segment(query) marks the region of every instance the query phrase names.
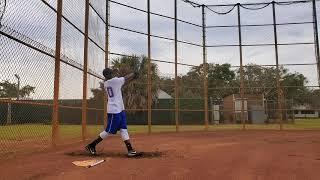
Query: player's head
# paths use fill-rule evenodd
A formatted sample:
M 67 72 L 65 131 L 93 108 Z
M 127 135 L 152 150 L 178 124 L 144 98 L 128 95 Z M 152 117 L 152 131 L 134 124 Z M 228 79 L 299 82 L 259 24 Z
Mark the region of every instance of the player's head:
M 112 78 L 112 70 L 109 68 L 105 68 L 103 71 L 103 75 L 105 78 L 107 80 Z

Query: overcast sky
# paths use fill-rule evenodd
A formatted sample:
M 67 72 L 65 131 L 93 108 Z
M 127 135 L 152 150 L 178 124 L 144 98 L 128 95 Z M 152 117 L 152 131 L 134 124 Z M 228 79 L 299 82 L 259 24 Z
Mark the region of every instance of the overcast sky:
M 145 38 L 140 38 L 127 33 L 120 30 L 111 29 L 111 51 L 122 52 L 138 52 L 138 54 L 146 53 L 147 49 L 145 45 L 147 42 Z M 144 13 L 127 11 L 127 9 L 115 4 L 111 3 L 111 23 L 118 26 L 131 28 L 139 31 L 146 32 L 146 23 Z M 314 49 L 314 45 L 297 45 L 295 46 L 283 46 L 279 47 L 279 64 L 285 64 L 310 63 L 315 63 Z M 307 42 L 313 42 L 313 27 L 311 23 L 304 25 L 278 26 L 278 39 L 279 43 Z M 276 6 L 277 23 L 312 21 L 311 3 L 288 6 Z M 265 47 L 243 47 L 243 58 L 244 64 L 252 63 L 261 64 L 275 64 L 275 55 L 274 46 L 269 46 Z M 266 27 L 246 27 L 242 28 L 242 44 L 255 44 L 274 43 L 273 26 Z M 238 28 L 211 28 L 207 30 L 207 45 L 215 45 L 238 44 Z M 208 53 L 207 56 L 208 62 L 217 63 L 223 63 L 227 62 L 236 66 L 240 65 L 238 47 L 224 47 L 222 48 L 207 48 Z M 272 23 L 272 5 L 259 11 L 252 11 L 241 8 L 241 24 L 259 24 Z M 178 44 L 178 50 L 179 62 L 195 65 L 202 64 L 202 48 L 190 45 Z M 174 42 L 153 38 L 152 45 L 152 58 L 174 61 Z M 202 32 L 201 28 L 183 23 L 178 23 L 178 39 L 198 44 L 202 44 Z M 174 26 L 173 21 L 161 17 L 151 16 L 151 33 L 174 38 Z M 178 1 L 178 18 L 184 20 L 200 25 L 202 23 L 201 12 L 201 8 L 194 8 L 182 1 Z M 227 15 L 218 15 L 211 12 L 206 9 L 206 23 L 208 26 L 217 25 L 237 25 L 237 8 Z M 158 1 L 154 0 L 151 3 L 151 11 L 170 16 L 174 15 L 173 0 Z M 298 71 L 305 74 L 312 85 L 316 85 L 316 66 L 289 66 L 291 72 Z M 243 3 L 262 2 L 261 0 L 254 0 L 238 1 L 234 0 L 224 1 L 216 1 L 205 0 L 196 2 L 207 4 Z M 172 75 L 174 71 L 174 66 L 162 63 L 158 63 L 162 73 Z M 145 10 L 147 6 L 144 0 L 133 1 L 127 0 L 122 2 Z M 209 7 L 217 12 L 226 12 L 233 7 Z M 188 68 L 184 66 L 179 66 L 179 73 L 185 73 Z M 124 14 L 131 14 L 135 19 L 122 15 Z M 260 6 L 249 6 L 251 8 Z
M 1 46 L 0 50 L 1 80 L 7 79 L 15 82 L 14 73 L 20 74 L 22 86 L 28 84 L 36 87 L 36 92 L 32 98 L 49 98 L 53 96 L 53 79 L 54 63 L 53 59 L 27 48 L 4 37 L 0 37 Z M 3 24 L 50 48 L 55 49 L 55 13 L 46 6 L 39 0 L 10 0 L 8 4 L 6 13 L 3 20 Z M 143 55 L 147 55 L 147 40 L 146 36 L 111 28 L 110 29 L 110 52 L 117 53 Z M 123 7 L 111 2 L 111 25 L 127 28 L 146 33 L 147 29 L 147 17 L 145 13 Z M 63 21 L 62 38 L 62 53 L 83 65 L 83 35 L 74 29 L 67 22 Z M 314 45 L 298 45 L 294 46 L 279 46 L 279 64 L 315 63 Z M 61 98 L 82 98 L 82 76 L 81 71 L 62 65 Z M 312 21 L 311 3 L 288 6 L 276 6 L 277 23 Z M 313 42 L 313 33 L 312 24 L 302 25 L 278 26 L 278 37 L 279 43 L 305 42 Z M 243 47 L 243 58 L 244 64 L 252 63 L 259 64 L 275 64 L 275 54 L 273 45 L 266 47 Z M 266 27 L 242 27 L 243 44 L 251 44 L 274 43 L 273 30 L 272 26 Z M 215 45 L 238 44 L 238 28 L 209 28 L 207 32 L 207 45 Z M 239 66 L 239 47 L 225 47 L 223 48 L 207 48 L 207 60 L 211 63 L 229 63 L 235 66 Z M 174 41 L 164 40 L 152 37 L 151 47 L 153 59 L 169 61 L 174 62 Z M 79 29 L 84 30 L 84 3 L 76 0 L 65 0 L 63 6 L 63 12 Z M 178 43 L 178 50 L 179 62 L 188 64 L 197 65 L 202 64 L 202 47 Z M 262 10 L 252 11 L 241 9 L 241 24 L 257 24 L 272 23 L 272 10 L 270 6 Z M 151 34 L 174 38 L 174 20 L 151 15 Z M 178 22 L 178 39 L 202 45 L 202 28 Z M 201 8 L 194 8 L 180 0 L 178 0 L 178 18 L 196 24 L 202 25 Z M 104 26 L 102 22 L 94 12 L 90 10 L 89 36 L 104 48 L 105 43 L 104 36 Z M 206 26 L 221 25 L 237 25 L 237 19 L 236 8 L 229 15 L 217 15 L 206 9 Z M 92 43 L 89 43 L 89 68 L 99 73 L 103 70 L 104 53 Z M 168 16 L 174 17 L 174 0 L 151 0 L 151 11 Z M 304 74 L 309 79 L 309 85 L 317 85 L 316 66 L 287 66 L 292 73 L 296 71 Z M 158 63 L 160 74 L 173 77 L 174 73 L 174 64 Z M 231 0 L 225 1 L 201 0 L 197 3 L 214 4 L 230 4 L 240 2 L 261 2 L 261 0 Z M 145 10 L 147 7 L 146 0 L 119 0 L 119 2 Z M 105 19 L 105 0 L 92 0 L 91 2 Z M 89 88 L 98 87 L 99 80 L 89 76 Z M 178 66 L 178 74 L 184 74 L 189 70 L 189 66 Z M 228 11 L 232 7 L 209 7 L 216 11 L 223 12 Z M 55 0 L 50 0 L 49 3 L 55 7 Z

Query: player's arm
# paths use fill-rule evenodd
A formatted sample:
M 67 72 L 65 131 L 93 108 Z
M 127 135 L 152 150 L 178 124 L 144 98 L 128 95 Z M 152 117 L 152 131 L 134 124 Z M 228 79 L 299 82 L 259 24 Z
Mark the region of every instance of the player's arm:
M 137 78 L 138 78 L 138 74 L 136 71 L 135 73 L 131 73 L 126 75 L 125 77 L 124 75 L 125 83 L 125 84 Z

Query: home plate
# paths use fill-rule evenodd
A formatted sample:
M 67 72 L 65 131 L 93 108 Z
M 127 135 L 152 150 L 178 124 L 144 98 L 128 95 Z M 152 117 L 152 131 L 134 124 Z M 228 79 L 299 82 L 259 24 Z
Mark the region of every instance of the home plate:
M 97 165 L 102 163 L 106 161 L 105 159 L 90 159 L 92 160 L 77 161 L 72 162 L 73 164 L 80 167 L 84 167 L 89 168 Z

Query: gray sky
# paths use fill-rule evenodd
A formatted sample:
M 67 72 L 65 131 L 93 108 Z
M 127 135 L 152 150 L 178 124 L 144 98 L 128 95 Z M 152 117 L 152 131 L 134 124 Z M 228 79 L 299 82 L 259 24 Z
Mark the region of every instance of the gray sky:
M 53 96 L 53 71 L 54 63 L 52 59 L 9 40 L 4 37 L 0 37 L 0 42 L 5 45 L 0 47 L 1 69 L 0 80 L 6 79 L 15 82 L 14 73 L 21 74 L 22 85 L 29 84 L 36 87 L 36 93 L 31 97 L 36 98 L 49 98 Z M 52 49 L 55 47 L 55 14 L 39 0 L 10 0 L 8 4 L 7 10 L 3 20 L 4 24 Z M 147 40 L 146 36 L 110 28 L 110 51 L 116 53 L 143 55 L 147 55 Z M 128 28 L 146 33 L 147 29 L 146 14 L 111 3 L 111 25 Z M 62 53 L 79 63 L 83 63 L 83 36 L 63 20 L 62 39 Z M 314 45 L 301 45 L 297 46 L 279 46 L 279 60 L 281 64 L 310 63 L 316 62 L 314 55 Z M 82 78 L 81 71 L 62 65 L 61 92 L 60 98 L 82 98 Z M 313 42 L 313 33 L 312 24 L 304 25 L 278 26 L 278 33 L 279 43 L 304 42 Z M 277 23 L 312 21 L 311 4 L 299 4 L 291 6 L 277 6 Z M 244 64 L 252 63 L 261 64 L 275 64 L 274 46 L 268 47 L 243 47 Z M 207 58 L 209 63 L 229 63 L 233 65 L 239 65 L 239 47 L 225 47 L 223 48 L 207 48 Z M 242 28 L 243 44 L 250 44 L 273 43 L 273 31 L 272 27 L 250 27 Z M 207 45 L 230 44 L 238 44 L 238 28 L 218 28 L 216 29 L 207 29 Z M 65 0 L 63 12 L 77 27 L 84 30 L 84 3 L 76 0 Z M 152 38 L 152 58 L 174 62 L 174 45 L 173 41 Z M 179 62 L 188 64 L 197 65 L 202 64 L 202 47 L 178 43 L 178 50 Z M 267 8 L 259 11 L 252 11 L 241 9 L 241 24 L 253 24 L 272 23 L 272 14 L 271 5 Z M 151 34 L 165 36 L 169 38 L 174 38 L 174 20 L 151 15 Z M 178 22 L 178 39 L 202 45 L 202 28 Z M 178 18 L 187 21 L 201 25 L 201 9 L 192 7 L 188 4 L 178 0 Z M 89 36 L 104 48 L 104 26 L 102 21 L 90 10 Z M 217 15 L 207 10 L 206 19 L 207 25 L 237 25 L 236 8 L 229 15 Z M 104 53 L 90 42 L 89 47 L 89 67 L 96 72 L 100 73 L 103 68 L 104 58 Z M 151 0 L 151 11 L 168 16 L 174 16 L 173 0 Z M 287 66 L 291 72 L 303 73 L 309 79 L 309 85 L 317 85 L 316 66 Z M 158 63 L 160 74 L 173 77 L 174 73 L 174 64 Z M 243 2 L 261 2 L 261 0 L 231 0 L 225 1 L 199 0 L 198 3 L 213 4 L 219 4 Z M 146 10 L 146 0 L 118 0 L 122 3 Z M 92 0 L 91 3 L 103 14 L 105 10 L 105 0 Z M 95 88 L 99 86 L 99 80 L 89 76 L 89 88 Z M 178 74 L 185 74 L 190 67 L 178 65 Z M 228 10 L 232 7 L 218 8 L 211 7 L 216 11 L 223 12 Z M 50 0 L 49 3 L 55 6 L 56 1 Z
M 111 51 L 122 52 L 136 52 L 139 54 L 147 53 L 146 44 L 146 38 L 133 36 L 129 33 L 113 29 L 111 32 Z M 111 23 L 119 26 L 131 28 L 139 31 L 146 32 L 146 23 L 144 13 L 127 11 L 127 9 L 111 3 Z M 279 63 L 284 64 L 309 63 L 314 63 L 315 61 L 313 45 L 298 45 L 296 46 L 283 46 L 279 47 Z M 309 42 L 313 43 L 313 29 L 312 24 L 302 25 L 278 26 L 278 39 L 279 43 Z M 300 4 L 289 6 L 276 6 L 277 23 L 312 21 L 311 7 L 311 3 L 307 4 Z M 243 47 L 243 53 L 244 63 L 269 64 L 275 64 L 275 54 L 273 45 L 266 47 Z M 267 27 L 246 27 L 242 28 L 243 44 L 253 44 L 274 43 L 273 26 Z M 238 44 L 238 28 L 216 28 L 214 29 L 207 29 L 207 45 L 232 44 Z M 216 63 L 223 63 L 227 62 L 233 65 L 239 65 L 239 47 L 224 47 L 222 48 L 207 48 L 208 53 L 207 57 L 209 62 Z M 272 23 L 272 10 L 270 6 L 262 10 L 256 11 L 252 11 L 241 9 L 241 13 L 242 17 L 241 24 L 255 24 Z M 152 57 L 155 59 L 162 59 L 170 61 L 174 61 L 174 42 L 152 38 Z M 189 64 L 198 65 L 202 63 L 202 49 L 198 47 L 182 44 L 178 44 L 178 54 L 180 62 Z M 202 35 L 201 28 L 182 23 L 178 23 L 178 39 L 195 43 L 202 44 Z M 173 38 L 174 32 L 174 27 L 173 20 L 169 20 L 159 17 L 151 16 L 151 30 L 152 34 L 158 34 Z M 198 24 L 201 24 L 201 8 L 193 8 L 189 5 L 178 0 L 178 18 Z M 237 19 L 236 9 L 227 15 L 217 15 L 207 10 L 206 18 L 207 25 L 237 25 Z M 151 11 L 170 16 L 174 15 L 173 0 L 155 1 L 151 2 Z M 291 72 L 298 71 L 308 77 L 311 85 L 316 85 L 316 66 L 298 66 L 294 67 L 290 66 Z M 174 70 L 174 66 L 162 63 L 158 63 L 161 71 L 164 74 L 173 75 Z M 219 4 L 243 2 L 261 2 L 261 0 L 231 1 L 208 1 L 199 1 L 197 2 L 208 4 Z M 139 8 L 146 9 L 146 4 L 144 0 L 132 1 L 128 0 L 123 2 Z M 221 12 L 229 10 L 232 7 L 218 8 L 211 7 L 213 10 Z M 189 69 L 183 66 L 179 66 L 179 73 L 183 74 Z M 124 14 L 130 14 L 136 18 L 134 19 L 122 15 Z M 256 6 L 250 6 L 251 8 Z

